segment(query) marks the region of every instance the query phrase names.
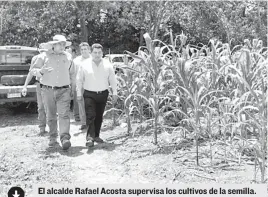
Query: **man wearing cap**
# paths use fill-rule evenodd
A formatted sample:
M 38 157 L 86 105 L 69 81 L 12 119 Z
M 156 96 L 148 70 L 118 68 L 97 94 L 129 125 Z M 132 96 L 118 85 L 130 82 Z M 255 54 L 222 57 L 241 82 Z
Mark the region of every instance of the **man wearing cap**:
M 75 79 L 75 69 L 73 63 L 72 58 L 70 54 L 64 51 L 66 46 L 70 46 L 71 42 L 67 41 L 65 37 L 61 35 L 56 35 L 53 37 L 53 41 L 48 42 L 47 44 L 51 45 L 52 49 L 51 51 L 43 54 L 38 57 L 31 70 L 32 74 L 40 77 L 40 82 L 41 92 L 45 107 L 47 116 L 47 121 L 49 128 L 49 135 L 50 137 L 49 146 L 53 146 L 57 144 L 57 114 L 58 112 L 59 126 L 60 139 L 62 146 L 63 150 L 67 150 L 71 145 L 70 139 L 71 137 L 69 132 L 70 128 L 70 102 L 73 95 Z
M 48 132 L 45 131 L 46 125 L 46 115 L 44 106 L 43 101 L 41 95 L 40 81 L 40 77 L 36 77 L 36 91 L 37 99 L 38 113 L 39 127 L 40 131 L 39 135 L 44 135 Z M 47 51 L 48 50 L 47 47 L 46 43 L 41 43 L 39 47 L 39 50 L 37 50 L 41 53 L 33 57 L 31 61 L 31 65 L 30 70 L 32 69 L 33 65 L 37 59 L 39 55 Z M 22 95 L 25 96 L 26 96 L 27 92 L 27 86 L 30 82 L 32 80 L 33 76 L 31 72 L 29 72 L 26 78 L 25 83 L 22 90 Z
M 75 90 L 74 99 L 74 108 L 73 108 L 75 120 L 79 120 L 81 121 L 81 125 L 80 129 L 82 130 L 87 128 L 86 123 L 86 118 L 84 101 L 83 96 L 81 100 L 77 100 L 77 94 Z M 88 66 L 83 64 L 85 63 L 87 59 L 91 58 L 90 52 L 91 54 L 91 48 L 87 42 L 82 42 L 79 46 L 81 55 L 75 58 L 74 61 L 76 73 L 76 77 L 78 72 L 78 71 L 81 66 Z
M 114 70 L 112 64 L 102 58 L 103 54 L 103 49 L 102 45 L 98 44 L 93 44 L 92 49 L 91 58 L 84 61 L 78 72 L 76 80 L 77 99 L 80 100 L 82 99 L 82 90 L 84 90 L 83 96 L 85 101 L 86 121 L 88 127 L 87 132 L 86 141 L 86 146 L 94 146 L 94 142 L 103 143 L 103 141 L 100 137 L 100 131 L 103 119 L 103 115 L 107 101 L 109 92 L 108 90 L 110 84 L 112 88 L 113 102 L 116 102 L 117 98 L 117 84 Z

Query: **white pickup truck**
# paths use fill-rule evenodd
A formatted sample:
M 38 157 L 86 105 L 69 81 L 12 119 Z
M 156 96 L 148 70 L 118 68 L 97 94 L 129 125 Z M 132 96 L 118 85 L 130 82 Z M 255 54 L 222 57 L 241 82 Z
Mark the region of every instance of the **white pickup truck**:
M 122 68 L 121 67 L 125 66 L 128 62 L 130 63 L 133 59 L 130 55 L 124 54 L 107 54 L 109 55 L 105 55 L 104 58 L 105 59 L 109 60 L 112 64 L 114 68 L 116 74 L 118 72 L 123 72 Z
M 9 106 L 16 107 L 23 103 L 36 102 L 36 91 L 35 78 L 28 84 L 27 94 L 24 98 L 21 93 L 26 77 L 29 71 L 30 66 L 32 57 L 39 54 L 38 49 L 33 47 L 17 46 L 0 46 L 0 105 L 4 104 Z

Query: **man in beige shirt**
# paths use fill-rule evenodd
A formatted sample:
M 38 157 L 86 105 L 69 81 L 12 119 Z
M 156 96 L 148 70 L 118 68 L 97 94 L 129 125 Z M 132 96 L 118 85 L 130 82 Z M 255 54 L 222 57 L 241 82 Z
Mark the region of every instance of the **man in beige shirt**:
M 40 77 L 40 82 L 41 92 L 45 107 L 47 117 L 47 121 L 49 128 L 49 133 L 50 137 L 49 146 L 53 146 L 57 144 L 57 114 L 58 112 L 59 123 L 59 127 L 60 139 L 63 149 L 66 150 L 71 146 L 70 139 L 71 137 L 69 132 L 70 128 L 70 102 L 73 95 L 75 80 L 75 70 L 71 55 L 64 51 L 65 47 L 72 44 L 67 41 L 65 37 L 61 35 L 56 35 L 53 37 L 53 41 L 47 42 L 52 46 L 52 50 L 39 56 L 38 57 L 31 70 L 32 74 Z
M 85 107 L 84 100 L 83 96 L 81 100 L 77 100 L 77 94 L 75 90 L 74 97 L 74 103 L 73 108 L 75 120 L 79 119 L 81 121 L 81 125 L 80 129 L 82 130 L 87 128 L 86 124 L 86 120 Z M 91 48 L 87 42 L 82 42 L 79 46 L 81 55 L 75 58 L 74 61 L 76 73 L 76 76 L 79 69 L 81 65 L 82 67 L 84 62 L 89 58 L 91 58 L 90 52 L 91 54 Z
M 114 70 L 112 65 L 107 59 L 107 61 L 102 58 L 103 54 L 103 49 L 102 45 L 98 44 L 93 44 L 92 49 L 91 58 L 84 61 L 77 74 L 76 82 L 77 94 L 77 99 L 80 100 L 84 97 L 85 104 L 86 118 L 86 123 L 88 127 L 86 139 L 86 146 L 94 146 L 94 142 L 102 143 L 103 141 L 100 137 L 100 131 L 103 119 L 103 115 L 107 101 L 109 92 L 108 90 L 110 84 L 112 88 L 113 102 L 117 102 L 117 83 Z M 81 93 L 84 88 L 84 94 Z

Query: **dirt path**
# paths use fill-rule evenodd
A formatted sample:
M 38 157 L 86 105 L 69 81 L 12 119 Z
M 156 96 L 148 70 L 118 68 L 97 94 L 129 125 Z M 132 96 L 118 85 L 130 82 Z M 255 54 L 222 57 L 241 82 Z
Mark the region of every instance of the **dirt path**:
M 102 133 L 101 134 L 106 143 L 102 144 L 97 144 L 92 148 L 88 149 L 85 145 L 85 132 L 79 131 L 79 125 L 72 120 L 71 124 L 72 146 L 67 152 L 58 147 L 54 148 L 48 148 L 48 136 L 38 136 L 37 114 L 17 113 L 13 114 L 10 110 L 1 107 L 0 113 L 0 196 L 4 196 L 10 187 L 17 185 L 22 187 L 28 194 L 31 193 L 33 184 L 52 183 L 119 183 L 213 183 L 250 183 L 253 178 L 253 172 L 254 166 L 243 164 L 240 165 L 236 162 L 231 161 L 227 164 L 222 165 L 222 159 L 215 157 L 214 162 L 218 168 L 195 168 L 195 161 L 194 147 L 180 138 L 179 134 L 173 133 L 172 135 L 165 133 L 159 134 L 159 142 L 160 146 L 156 146 L 151 143 L 153 137 L 146 135 L 140 135 L 137 137 L 128 137 L 126 134 L 126 128 L 117 127 L 113 130 L 109 129 L 110 120 L 105 120 Z M 207 156 L 200 158 L 201 165 L 205 165 L 209 164 L 209 160 Z M 200 151 L 207 152 L 207 146 L 202 145 Z

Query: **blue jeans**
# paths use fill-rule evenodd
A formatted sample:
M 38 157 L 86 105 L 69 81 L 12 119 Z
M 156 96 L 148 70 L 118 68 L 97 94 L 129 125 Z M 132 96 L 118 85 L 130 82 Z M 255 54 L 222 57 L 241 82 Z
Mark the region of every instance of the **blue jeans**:
M 36 89 L 37 99 L 38 109 L 38 113 L 39 127 L 41 132 L 44 131 L 45 131 L 46 125 L 46 116 L 45 109 L 43 101 L 41 94 L 41 92 L 40 83 L 36 83 Z
M 61 142 L 65 139 L 69 140 L 71 137 L 69 132 L 70 130 L 70 110 L 71 92 L 71 88 L 53 89 L 45 87 L 42 87 L 41 90 L 42 96 L 44 103 L 46 111 L 47 117 L 47 123 L 49 127 L 50 131 L 49 132 L 50 139 L 55 138 L 58 136 L 57 127 L 57 114 L 58 112 L 60 138 Z

